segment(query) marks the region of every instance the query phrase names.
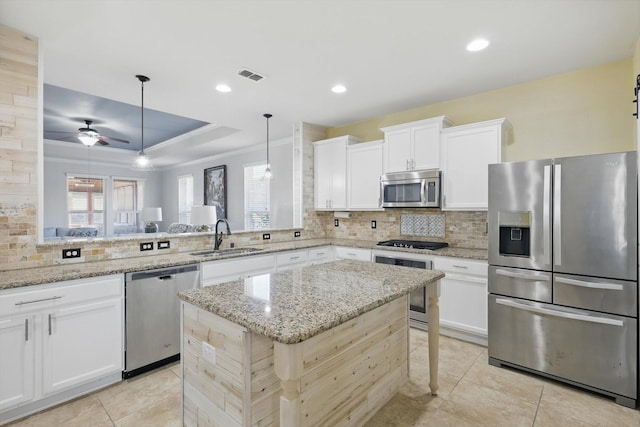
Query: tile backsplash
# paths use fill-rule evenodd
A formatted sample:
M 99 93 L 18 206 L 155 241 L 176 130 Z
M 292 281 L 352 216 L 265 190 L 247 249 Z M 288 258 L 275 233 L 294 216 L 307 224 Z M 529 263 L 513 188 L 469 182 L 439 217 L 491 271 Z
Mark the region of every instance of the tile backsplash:
M 397 238 L 448 242 L 450 246 L 477 249 L 487 249 L 488 242 L 486 229 L 487 215 L 486 211 L 441 211 L 437 209 L 388 209 L 384 211 L 350 212 L 350 218 L 335 218 L 333 212 L 318 212 L 323 228 L 328 238 L 340 238 L 379 241 Z M 371 226 L 371 221 L 375 221 L 376 229 Z M 338 219 L 338 226 L 335 226 L 335 219 Z
M 402 214 L 400 222 L 400 234 L 405 235 L 433 237 L 445 237 L 445 215 L 422 214 L 418 215 L 412 214 Z

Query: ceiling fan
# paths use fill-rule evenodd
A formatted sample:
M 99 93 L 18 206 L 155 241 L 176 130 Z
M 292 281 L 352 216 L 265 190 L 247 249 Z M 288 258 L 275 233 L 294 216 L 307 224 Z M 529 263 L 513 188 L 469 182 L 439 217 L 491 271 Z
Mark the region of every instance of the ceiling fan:
M 91 146 L 97 143 L 103 145 L 109 145 L 109 142 L 106 140 L 110 140 L 128 144 L 129 141 L 113 137 L 102 135 L 97 131 L 91 128 L 92 120 L 84 120 L 86 126 L 79 128 L 77 133 L 73 132 L 61 132 L 49 131 L 48 133 L 76 134 L 76 136 L 80 141 L 82 143 L 87 146 Z

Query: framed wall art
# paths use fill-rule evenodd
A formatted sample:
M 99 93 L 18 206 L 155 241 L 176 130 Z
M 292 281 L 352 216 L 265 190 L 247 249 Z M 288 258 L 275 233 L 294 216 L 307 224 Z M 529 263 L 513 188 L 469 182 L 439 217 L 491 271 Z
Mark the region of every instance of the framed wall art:
M 216 206 L 217 219 L 223 218 L 227 219 L 227 196 L 226 169 L 226 165 L 219 166 L 208 168 L 204 170 L 204 205 Z

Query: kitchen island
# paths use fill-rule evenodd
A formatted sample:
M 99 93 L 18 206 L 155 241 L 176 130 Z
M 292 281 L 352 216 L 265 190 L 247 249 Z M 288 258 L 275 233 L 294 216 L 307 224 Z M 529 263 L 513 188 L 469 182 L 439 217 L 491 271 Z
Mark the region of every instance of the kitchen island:
M 258 425 L 302 426 L 321 425 L 362 425 L 382 407 L 409 377 L 409 292 L 421 286 L 427 286 L 429 301 L 429 341 L 430 387 L 433 395 L 437 392 L 439 279 L 445 276 L 441 272 L 354 261 L 336 261 L 182 292 L 182 353 L 183 425 L 239 426 Z

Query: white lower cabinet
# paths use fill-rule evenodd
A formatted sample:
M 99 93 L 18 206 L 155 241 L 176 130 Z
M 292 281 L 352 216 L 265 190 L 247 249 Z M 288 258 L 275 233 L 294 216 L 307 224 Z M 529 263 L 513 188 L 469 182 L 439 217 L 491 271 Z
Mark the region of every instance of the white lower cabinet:
M 121 380 L 124 356 L 123 306 L 124 298 L 124 279 L 122 275 L 104 276 L 0 291 L 0 424 Z
M 230 259 L 205 262 L 201 264 L 201 278 L 203 287 L 224 283 L 225 282 L 262 274 L 268 274 L 276 271 L 276 255 L 272 254 L 266 255 L 253 255 Z
M 335 260 L 335 252 L 333 246 L 324 246 L 320 247 L 312 248 L 308 250 L 308 265 L 320 264 L 333 261 Z
M 122 313 L 121 303 L 118 299 L 84 304 L 53 311 L 46 318 L 48 332 L 45 336 L 44 345 L 43 390 L 44 394 L 51 394 L 89 381 L 110 373 L 122 370 L 122 347 L 118 344 L 121 340 L 122 326 L 113 320 L 120 318 Z
M 307 265 L 308 259 L 308 252 L 306 248 L 302 250 L 298 250 L 282 252 L 277 255 L 277 271 L 283 271 Z
M 34 396 L 35 346 L 33 334 L 34 315 L 20 315 L 15 317 L 0 320 L 0 411 L 32 400 Z
M 371 250 L 367 249 L 348 247 L 336 246 L 335 251 L 336 259 L 347 259 L 365 261 L 372 261 L 372 255 Z
M 441 281 L 440 314 L 441 334 L 451 336 L 487 346 L 487 309 L 488 305 L 487 296 L 487 262 L 455 258 L 442 258 L 436 257 L 433 262 L 433 269 L 443 271 L 446 275 Z

